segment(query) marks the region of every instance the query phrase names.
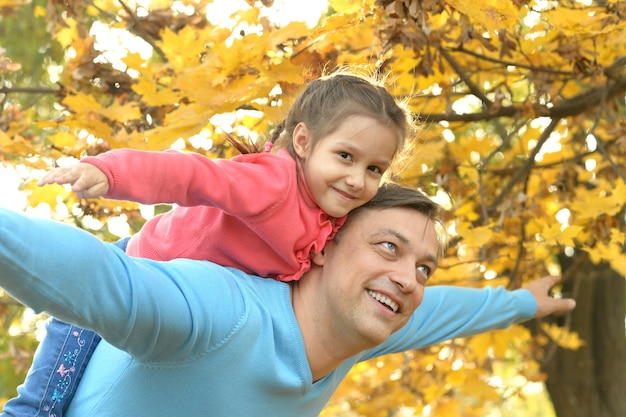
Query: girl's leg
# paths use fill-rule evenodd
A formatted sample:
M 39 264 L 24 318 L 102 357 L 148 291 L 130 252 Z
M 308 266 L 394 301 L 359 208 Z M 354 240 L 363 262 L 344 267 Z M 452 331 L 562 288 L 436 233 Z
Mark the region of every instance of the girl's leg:
M 18 396 L 10 400 L 5 405 L 1 416 L 20 417 L 61 417 L 64 410 L 71 400 L 87 364 L 101 338 L 95 333 L 52 318 L 47 325 L 46 329 L 47 333 L 35 353 L 32 364 L 25 381 L 17 390 Z M 124 238 L 114 244 L 125 251 L 129 238 Z
M 37 349 L 32 364 L 25 381 L 18 389 L 18 396 L 8 401 L 5 405 L 2 416 L 21 417 L 61 417 L 63 410 L 72 397 L 89 360 L 100 339 L 98 335 L 91 331 L 68 324 L 52 318 L 46 326 L 46 335 Z

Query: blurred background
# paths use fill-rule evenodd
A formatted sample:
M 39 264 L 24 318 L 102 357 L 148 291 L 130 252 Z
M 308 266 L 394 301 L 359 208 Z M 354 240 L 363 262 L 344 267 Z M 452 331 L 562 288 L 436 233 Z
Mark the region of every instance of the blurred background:
M 450 246 L 431 285 L 518 287 L 544 274 L 562 274 L 564 279 L 554 296 L 574 296 L 579 304 L 572 313 L 365 363 L 354 369 L 325 410 L 323 416 L 626 417 L 625 254 L 626 158 L 626 2 L 614 0 L 555 1 L 533 0 L 392 0 L 267 1 L 0 0 L 0 205 L 67 222 L 109 241 L 137 232 L 146 219 L 171 208 L 100 199 L 82 200 L 62 186 L 36 187 L 36 182 L 46 170 L 115 148 L 178 149 L 226 159 L 238 154 L 225 132 L 246 143 L 262 144 L 273 127 L 281 121 L 296 93 L 307 82 L 342 66 L 383 77 L 392 93 L 410 106 L 419 122 L 412 153 L 394 180 L 422 189 L 447 209 Z M 42 337 L 45 315 L 36 315 L 0 291 L 0 405 L 12 396 L 25 375 L 38 340 Z

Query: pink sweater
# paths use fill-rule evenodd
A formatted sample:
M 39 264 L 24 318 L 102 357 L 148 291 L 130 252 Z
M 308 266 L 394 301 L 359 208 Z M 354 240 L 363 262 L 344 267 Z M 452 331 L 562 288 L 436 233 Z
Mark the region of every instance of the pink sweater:
M 159 260 L 186 258 L 211 261 L 221 265 L 235 267 L 245 272 L 284 281 L 297 280 L 310 268 L 310 254 L 319 252 L 345 221 L 345 217 L 337 219 L 330 217 L 317 206 L 302 179 L 295 161 L 283 150 L 276 154 L 261 153 L 238 156 L 230 160 L 222 159 L 212 160 L 198 154 L 174 151 L 152 152 L 123 149 L 85 158 L 81 161 L 95 165 L 107 175 L 110 187 L 106 198 L 134 201 L 145 204 L 170 203 L 179 205 L 172 210 L 149 220 L 138 233 L 131 237 L 127 249 L 129 255 Z

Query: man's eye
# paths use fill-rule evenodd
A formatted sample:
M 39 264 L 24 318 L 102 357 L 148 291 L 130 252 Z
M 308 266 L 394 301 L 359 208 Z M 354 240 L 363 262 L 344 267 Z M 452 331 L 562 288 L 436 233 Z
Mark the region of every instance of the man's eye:
M 347 152 L 338 152 L 339 156 L 344 159 L 350 160 L 352 159 L 351 155 Z
M 431 273 L 431 268 L 425 265 L 421 265 L 416 268 L 428 277 Z
M 382 245 L 386 247 L 385 248 L 389 250 L 389 251 L 396 252 L 396 246 L 394 243 L 390 242 L 383 242 Z

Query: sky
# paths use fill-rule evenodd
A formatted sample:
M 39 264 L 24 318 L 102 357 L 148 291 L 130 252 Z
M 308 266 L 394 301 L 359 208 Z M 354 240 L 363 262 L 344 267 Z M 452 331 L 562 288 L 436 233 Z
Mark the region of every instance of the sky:
M 0 207 L 9 208 L 16 210 L 23 210 L 26 205 L 26 196 L 18 189 L 21 181 L 20 174 L 11 167 L 0 164 Z

